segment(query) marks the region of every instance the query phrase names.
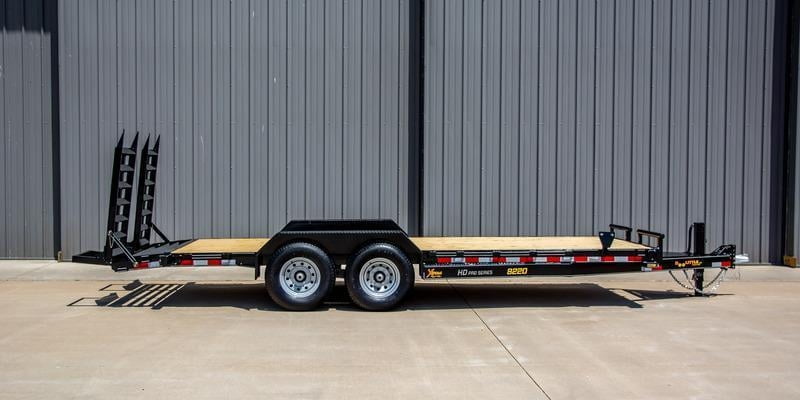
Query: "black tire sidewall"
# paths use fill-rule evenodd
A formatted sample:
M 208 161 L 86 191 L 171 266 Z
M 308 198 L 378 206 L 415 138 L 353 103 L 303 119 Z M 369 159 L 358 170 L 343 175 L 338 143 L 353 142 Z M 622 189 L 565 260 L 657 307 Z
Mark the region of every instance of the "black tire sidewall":
M 335 275 L 333 262 L 327 254 L 320 248 L 310 243 L 299 242 L 285 245 L 275 252 L 268 263 L 265 275 L 265 282 L 268 293 L 272 300 L 284 309 L 295 311 L 305 311 L 315 309 L 331 291 L 335 282 Z M 300 298 L 292 296 L 283 289 L 280 284 L 280 270 L 283 264 L 294 257 L 306 257 L 318 266 L 320 273 L 320 285 L 316 292 L 309 296 Z
M 348 292 L 351 298 L 358 306 L 367 310 L 376 311 L 388 310 L 398 305 L 412 288 L 414 283 L 414 271 L 411 262 L 403 252 L 393 245 L 385 243 L 374 243 L 366 246 L 356 253 L 348 264 L 345 279 Z M 395 293 L 385 297 L 375 297 L 361 287 L 359 278 L 360 273 L 366 262 L 375 258 L 387 258 L 396 264 L 400 272 L 400 285 Z

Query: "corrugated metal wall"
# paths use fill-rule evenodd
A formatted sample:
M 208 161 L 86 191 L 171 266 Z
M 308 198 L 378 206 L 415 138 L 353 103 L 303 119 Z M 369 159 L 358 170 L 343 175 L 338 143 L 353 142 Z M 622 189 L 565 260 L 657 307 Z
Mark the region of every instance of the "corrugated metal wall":
M 458 1 L 428 0 L 426 4 L 425 79 L 425 134 L 424 233 L 431 235 L 514 235 L 591 234 L 613 222 L 665 232 L 670 250 L 684 249 L 690 221 L 707 221 L 710 245 L 736 243 L 755 260 L 765 261 L 776 244 L 774 220 L 770 219 L 771 194 L 779 181 L 770 160 L 782 147 L 773 139 L 772 106 L 774 0 L 691 1 L 687 0 L 556 0 Z
M 53 210 L 51 82 L 51 40 L 53 36 L 45 22 L 45 12 L 42 0 L 0 0 L 0 20 L 3 28 L 0 40 L 0 122 L 0 139 L 2 143 L 0 150 L 0 234 L 0 256 L 8 258 L 53 258 Z
M 2 85 L 0 173 L 0 257 L 51 257 L 59 238 L 65 255 L 100 247 L 105 219 L 112 147 L 121 131 L 162 134 L 162 153 L 156 223 L 172 237 L 269 235 L 291 218 L 390 217 L 413 230 L 417 223 L 414 110 L 409 12 L 414 0 L 259 0 L 237 1 L 199 0 L 2 0 Z M 711 243 L 736 242 L 757 261 L 780 256 L 782 206 L 780 157 L 782 108 L 772 106 L 783 79 L 773 79 L 782 45 L 773 39 L 785 3 L 778 0 L 460 0 L 425 1 L 424 171 L 422 233 L 429 235 L 591 234 L 612 221 L 667 232 L 671 249 L 683 248 L 688 222 L 706 220 Z M 54 192 L 54 155 L 62 189 Z M 58 44 L 51 42 L 58 17 Z M 59 76 L 53 76 L 55 58 L 60 65 Z M 60 214 L 53 206 L 61 195 Z
M 172 238 L 270 235 L 292 218 L 388 217 L 408 226 L 408 18 L 408 1 L 341 0 L 161 1 L 62 0 L 60 12 L 61 67 L 62 187 L 63 247 L 65 256 L 100 247 L 105 223 L 111 151 L 120 131 L 161 133 L 161 154 L 155 210 L 157 225 Z
M 796 81 L 794 85 L 789 84 L 785 86 L 789 94 L 786 108 L 791 110 L 787 119 L 786 156 L 787 169 L 785 215 L 786 220 L 785 239 L 785 248 L 784 255 L 789 257 L 783 261 L 785 265 L 800 266 L 797 261 L 800 256 L 800 155 L 800 121 L 798 117 L 800 109 L 800 86 Z M 790 59 L 793 63 L 788 66 L 796 76 L 800 76 L 800 27 L 798 23 L 800 16 L 800 9 L 795 4 L 787 14 L 791 15 L 787 18 L 792 24 L 790 37 L 787 39 L 792 41 Z

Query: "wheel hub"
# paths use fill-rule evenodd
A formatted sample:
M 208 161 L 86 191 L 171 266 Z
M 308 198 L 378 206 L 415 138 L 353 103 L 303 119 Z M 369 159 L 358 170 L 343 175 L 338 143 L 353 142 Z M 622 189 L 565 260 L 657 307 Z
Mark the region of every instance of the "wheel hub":
M 377 297 L 387 297 L 395 293 L 398 289 L 400 285 L 400 270 L 394 262 L 386 258 L 375 258 L 368 261 L 361 270 L 359 277 L 361 288 L 371 295 Z
M 281 288 L 287 293 L 294 297 L 301 298 L 309 296 L 316 292 L 320 285 L 320 270 L 316 263 L 309 259 L 304 257 L 296 257 L 289 260 L 282 265 L 279 274 Z

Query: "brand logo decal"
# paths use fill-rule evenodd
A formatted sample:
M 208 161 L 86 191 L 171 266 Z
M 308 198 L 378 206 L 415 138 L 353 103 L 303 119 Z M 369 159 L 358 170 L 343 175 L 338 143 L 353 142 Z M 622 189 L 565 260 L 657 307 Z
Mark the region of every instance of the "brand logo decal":
M 698 267 L 702 266 L 702 261 L 700 260 L 686 260 L 684 261 L 676 261 L 675 260 L 674 265 L 679 268 L 690 267 Z
M 426 278 L 441 278 L 443 275 L 441 270 L 431 269 L 427 269 L 426 272 Z

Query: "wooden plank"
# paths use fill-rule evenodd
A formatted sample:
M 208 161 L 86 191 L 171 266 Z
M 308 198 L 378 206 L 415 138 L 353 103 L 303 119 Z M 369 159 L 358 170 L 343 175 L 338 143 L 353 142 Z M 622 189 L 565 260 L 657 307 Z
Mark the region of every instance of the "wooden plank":
M 547 250 L 601 250 L 602 246 L 598 237 L 592 236 L 547 236 L 543 237 L 419 237 L 411 238 L 412 242 L 422 251 L 465 251 L 469 250 L 484 251 L 493 250 L 497 251 L 514 250 L 528 250 L 532 251 Z M 640 244 L 621 240 L 614 240 L 610 250 L 630 250 L 647 249 L 648 247 Z
M 172 252 L 172 254 L 203 253 L 257 253 L 268 242 L 269 238 L 228 238 L 224 239 L 198 239 Z

